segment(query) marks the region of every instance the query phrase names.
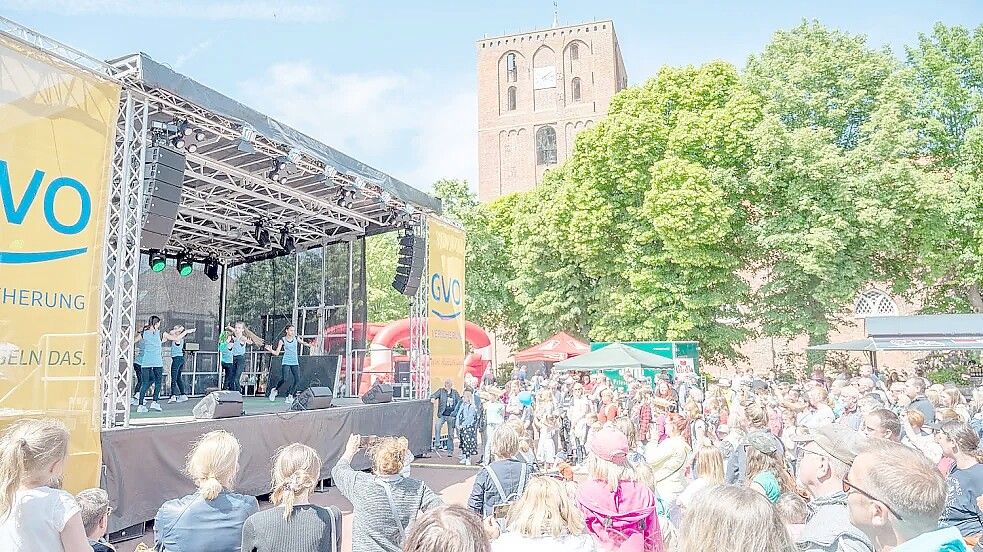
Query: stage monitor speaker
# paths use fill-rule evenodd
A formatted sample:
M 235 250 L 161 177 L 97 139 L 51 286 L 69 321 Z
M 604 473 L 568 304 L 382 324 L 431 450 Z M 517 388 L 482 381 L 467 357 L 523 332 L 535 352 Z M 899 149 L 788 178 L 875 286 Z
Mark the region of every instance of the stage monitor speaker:
M 364 404 L 379 404 L 392 402 L 393 396 L 393 388 L 391 384 L 380 383 L 376 383 L 364 394 L 361 397 Z
M 403 295 L 415 296 L 420 285 L 423 274 L 427 252 L 427 246 L 425 238 L 407 232 L 400 237 L 400 247 L 397 262 L 396 272 L 392 286 Z
M 180 205 L 186 159 L 184 152 L 163 146 L 156 146 L 147 149 L 147 159 L 145 167 L 144 180 L 145 191 L 141 238 L 141 249 L 163 250 L 172 232 Z
M 203 398 L 193 409 L 193 415 L 195 419 L 215 419 L 235 417 L 241 416 L 243 411 L 243 397 L 241 393 L 236 391 L 214 391 Z
M 295 411 L 312 410 L 329 408 L 332 402 L 333 392 L 329 387 L 317 386 L 319 387 L 310 387 L 298 395 L 288 410 Z

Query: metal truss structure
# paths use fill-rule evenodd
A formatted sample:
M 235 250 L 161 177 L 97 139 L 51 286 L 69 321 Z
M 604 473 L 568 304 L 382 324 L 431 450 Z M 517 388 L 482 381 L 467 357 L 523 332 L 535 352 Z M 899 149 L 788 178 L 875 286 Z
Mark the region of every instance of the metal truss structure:
M 147 64 L 160 73 L 162 67 L 140 53 L 105 63 L 0 16 L 0 32 L 46 52 L 82 70 L 121 83 L 122 93 L 106 210 L 101 327 L 103 429 L 129 425 L 134 338 L 137 329 L 136 308 L 144 208 L 149 200 L 144 179 L 148 148 L 173 139 L 175 124 L 194 129 L 196 149 L 186 148 L 186 162 L 181 200 L 173 231 L 163 252 L 169 256 L 183 255 L 197 261 L 214 260 L 227 267 L 290 253 L 277 236 L 290 235 L 297 250 L 311 249 L 408 226 L 426 234 L 425 212 L 434 209 L 433 204 L 415 203 L 422 195 L 388 183 L 391 178 L 338 152 L 336 158 L 323 153 L 331 149 L 266 117 L 273 136 L 264 136 L 239 119 L 218 112 L 183 96 L 184 86 L 169 89 L 146 81 Z M 410 354 L 419 389 L 428 389 L 425 288 L 414 298 L 411 315 L 414 331 Z M 258 114 L 182 76 L 182 84 L 192 83 L 201 97 L 216 97 L 254 116 Z M 261 243 L 253 237 L 257 224 L 270 232 L 273 243 Z M 339 158 L 357 169 L 340 171 L 330 163 Z M 345 351 L 351 360 L 353 343 L 349 337 Z
M 410 344 L 409 349 L 410 369 L 412 386 L 411 397 L 416 399 L 427 398 L 430 394 L 430 377 L 429 361 L 430 355 L 427 324 L 428 318 L 428 282 L 423 281 L 411 301 L 409 317 L 410 325 Z M 427 217 L 423 217 L 413 227 L 414 233 L 421 236 L 427 236 Z M 429 250 L 423 252 L 425 262 L 422 274 L 428 274 Z

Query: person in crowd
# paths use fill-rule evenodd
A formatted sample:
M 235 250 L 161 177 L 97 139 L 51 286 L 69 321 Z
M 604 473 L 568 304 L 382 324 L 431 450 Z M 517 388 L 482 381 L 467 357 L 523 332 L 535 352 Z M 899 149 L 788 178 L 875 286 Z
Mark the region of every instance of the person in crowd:
M 953 461 L 953 466 L 946 476 L 946 481 L 948 492 L 945 509 L 940 519 L 940 527 L 956 527 L 971 545 L 975 545 L 983 532 L 983 514 L 977 504 L 977 498 L 983 495 L 983 465 L 979 461 L 983 456 L 983 451 L 979 450 L 980 439 L 974 430 L 961 421 L 944 422 L 936 434 L 936 439 L 942 450 L 943 455 Z
M 768 500 L 750 489 L 731 485 L 725 485 L 707 489 L 698 495 L 682 520 L 679 536 L 679 552 L 790 552 L 795 550 L 790 536 L 777 511 Z
M 492 552 L 592 552 L 598 549 L 593 537 L 587 533 L 584 518 L 566 483 L 551 477 L 534 477 L 519 500 L 512 504 L 506 517 L 506 531 L 492 542 Z
M 954 410 L 959 417 L 964 423 L 968 422 L 971 416 L 969 410 L 966 399 L 958 388 L 954 387 L 950 387 L 943 390 L 941 394 L 941 399 L 942 407 Z
M 643 552 L 663 552 L 662 534 L 657 513 L 658 506 L 655 494 L 650 488 L 638 482 L 636 472 L 628 462 L 629 443 L 626 436 L 612 427 L 605 427 L 596 433 L 587 443 L 590 450 L 586 463 L 588 478 L 577 488 L 577 502 L 585 517 L 587 531 L 595 537 L 604 550 L 629 550 Z
M 925 431 L 925 423 L 924 415 L 920 410 L 914 409 L 910 409 L 905 414 L 902 425 L 903 443 L 920 451 L 930 460 L 938 465 L 943 457 L 941 447 L 935 440 L 933 436 Z
M 239 552 L 242 542 L 242 528 L 245 520 L 258 511 L 259 507 L 255 497 L 235 493 L 230 490 L 238 472 L 241 447 L 239 441 L 227 431 L 218 430 L 207 433 L 193 446 L 186 465 L 186 470 L 197 487 L 197 491 L 182 498 L 166 501 L 155 515 L 154 536 L 157 549 L 163 552 L 208 552 L 216 550 Z
M 113 552 L 116 550 L 105 540 L 108 530 L 110 507 L 108 494 L 105 490 L 98 488 L 90 488 L 82 491 L 75 497 L 81 511 L 80 513 L 84 529 L 93 552 Z
M 597 414 L 598 421 L 602 424 L 612 421 L 618 416 L 619 411 L 618 406 L 615 401 L 615 396 L 613 390 L 606 388 L 600 392 L 600 403 Z
M 869 438 L 877 438 L 884 439 L 896 442 L 900 442 L 901 438 L 901 421 L 897 414 L 890 410 L 885 408 L 880 408 L 872 411 L 865 417 L 863 425 L 863 432 Z
M 531 466 L 516 457 L 520 444 L 520 436 L 511 425 L 504 425 L 492 435 L 491 447 L 495 460 L 476 475 L 467 506 L 484 518 L 491 516 L 495 505 L 515 501 L 523 492 L 527 483 L 533 474 Z
M 295 443 L 282 448 L 277 454 L 273 463 L 270 501 L 274 507 L 250 516 L 243 525 L 241 548 L 243 552 L 337 552 L 341 550 L 342 532 L 342 513 L 335 507 L 323 508 L 310 503 L 310 499 L 321 478 L 322 461 L 316 451 L 307 445 Z
M 865 533 L 873 544 L 874 552 L 964 552 L 966 548 L 960 532 L 956 527 L 939 528 L 939 520 L 945 507 L 947 492 L 945 480 L 933 463 L 917 450 L 882 439 L 873 439 L 866 444 L 854 461 L 843 484 L 846 494 L 851 523 Z
M 858 405 L 860 398 L 859 390 L 855 386 L 849 385 L 842 388 L 840 392 L 840 400 L 842 405 L 842 409 L 839 417 L 836 421 L 836 423 L 844 425 L 853 430 L 859 430 L 863 417 L 862 413 L 859 410 Z
M 185 332 L 185 327 L 179 324 L 174 326 L 168 334 L 181 337 L 172 341 L 170 349 L 171 365 L 170 371 L 171 381 L 171 395 L 167 403 L 186 402 L 188 399 L 182 376 L 182 371 L 185 364 L 184 351 L 184 336 L 190 332 Z
M 836 424 L 819 427 L 795 439 L 799 444 L 798 452 L 797 473 L 798 480 L 805 486 L 812 498 L 809 504 L 811 512 L 808 520 L 796 539 L 800 552 L 872 552 L 872 545 L 866 535 L 850 523 L 846 501 L 847 497 L 843 489 L 843 481 L 862 443 L 863 435 L 843 425 Z
M 444 426 L 447 426 L 446 448 L 448 455 L 452 456 L 454 453 L 454 434 L 456 422 L 457 411 L 460 405 L 461 399 L 459 392 L 453 388 L 453 381 L 449 378 L 444 380 L 442 388 L 434 392 L 430 397 L 432 401 L 436 401 L 437 414 L 434 431 L 435 450 L 441 439 L 441 433 Z
M 737 414 L 736 419 L 738 428 L 741 434 L 746 435 L 756 432 L 771 440 L 780 456 L 784 457 L 784 446 L 779 438 L 771 433 L 768 429 L 768 421 L 767 412 L 763 404 L 756 400 L 747 400 L 736 408 Z M 742 440 L 733 450 L 726 460 L 725 471 L 727 483 L 745 483 L 747 475 L 746 441 Z
M 491 552 L 491 545 L 480 520 L 475 514 L 463 507 L 455 505 L 448 505 L 433 508 L 420 516 L 412 525 L 407 535 L 403 552 Z M 360 551 L 359 547 L 353 550 Z
M 474 399 L 474 392 L 470 389 L 465 389 L 461 397 L 461 402 L 458 406 L 455 421 L 460 441 L 460 463 L 468 466 L 472 465 L 472 457 L 478 453 L 477 437 L 479 418 L 479 408 Z
M 640 442 L 644 444 L 649 442 L 650 438 L 654 409 L 654 395 L 652 389 L 648 387 L 642 387 L 638 392 L 638 398 L 637 403 L 632 411 L 632 419 L 636 424 L 638 428 L 638 437 Z
M 550 469 L 556 461 L 557 453 L 557 443 L 559 427 L 560 423 L 559 416 L 554 410 L 548 410 L 546 416 L 534 418 L 534 424 L 538 432 L 538 438 L 536 452 L 536 456 L 538 464 L 545 469 Z
M 668 416 L 666 426 L 669 437 L 661 443 L 651 443 L 647 446 L 645 459 L 653 471 L 659 498 L 667 505 L 672 504 L 686 486 L 686 470 L 691 450 L 685 436 L 688 426 L 687 420 L 681 415 L 674 413 Z
M 708 443 L 697 449 L 695 456 L 694 473 L 695 477 L 677 497 L 677 501 L 683 511 L 689 507 L 697 493 L 711 487 L 725 484 L 723 456 L 719 448 Z
M 149 408 L 158 412 L 162 411 L 159 400 L 163 376 L 163 341 L 183 341 L 183 337 L 195 330 L 183 329 L 176 333 L 161 331 L 161 319 L 157 316 L 151 316 L 146 324 L 137 335 L 135 339 L 142 342 L 140 363 L 141 369 L 141 384 L 138 401 L 137 412 L 147 412 L 148 408 L 143 405 L 150 385 L 154 386 L 153 400 Z
M 486 466 L 492 462 L 492 444 L 496 431 L 505 424 L 505 404 L 500 399 L 503 393 L 500 389 L 487 385 L 482 387 L 480 394 L 482 399 L 481 403 L 484 410 L 484 418 L 486 422 L 484 445 L 482 455 L 482 464 Z
M 934 424 L 935 420 L 935 408 L 926 395 L 926 382 L 922 377 L 915 376 L 908 379 L 905 385 L 905 395 L 910 399 L 910 403 L 906 408 L 917 410 L 923 415 L 924 423 L 929 424 Z
M 585 394 L 585 389 L 581 383 L 576 383 L 573 388 L 573 398 L 568 411 L 574 443 L 575 450 L 574 460 L 579 463 L 583 460 L 586 455 L 586 441 L 588 430 L 588 416 L 592 410 L 592 404 L 589 398 Z
M 808 391 L 807 395 L 808 401 L 808 405 L 804 411 L 800 414 L 797 421 L 797 425 L 810 429 L 834 422 L 835 418 L 834 414 L 827 402 L 828 394 L 825 388 L 817 385 Z
M 757 430 L 748 434 L 745 450 L 747 459 L 747 485 L 767 498 L 772 504 L 776 503 L 782 494 L 796 491 L 795 481 L 786 467 L 783 456 L 777 446 L 774 437 L 765 431 Z
M 349 439 L 343 454 L 331 472 L 333 481 L 343 496 L 353 504 L 352 523 L 352 535 L 353 549 L 362 552 L 399 552 L 406 539 L 406 531 L 418 514 L 443 505 L 442 499 L 422 481 L 401 475 L 408 448 L 407 440 L 388 437 L 377 439 L 368 450 L 373 465 L 372 474 L 355 471 L 350 464 L 357 452 L 369 443 L 364 444 L 360 435 L 352 435 Z
M 0 439 L 0 550 L 7 552 L 91 552 L 78 503 L 72 495 L 58 488 L 64 474 L 68 451 L 69 432 L 62 422 L 51 419 L 22 419 L 8 426 Z
M 223 389 L 234 391 L 240 391 L 240 377 L 246 364 L 246 351 L 247 347 L 251 341 L 246 332 L 245 322 L 239 321 L 234 324 L 231 331 L 227 336 L 227 344 L 232 356 L 232 361 L 230 369 L 226 370 Z
M 800 495 L 793 493 L 786 493 L 780 497 L 775 507 L 780 517 L 788 530 L 793 541 L 798 541 L 808 519 L 810 512 L 809 507 L 805 500 Z
M 285 386 L 287 372 L 289 371 L 292 377 L 291 384 L 285 388 L 286 393 L 285 404 L 292 405 L 299 382 L 299 357 L 301 345 L 313 350 L 313 345 L 302 340 L 296 334 L 296 327 L 292 324 L 288 324 L 285 329 L 285 335 L 280 338 L 275 349 L 267 345 L 266 350 L 275 356 L 283 355 L 279 375 L 279 382 L 275 387 L 270 381 L 271 390 L 268 397 L 271 402 L 275 401 L 279 392 L 279 387 Z

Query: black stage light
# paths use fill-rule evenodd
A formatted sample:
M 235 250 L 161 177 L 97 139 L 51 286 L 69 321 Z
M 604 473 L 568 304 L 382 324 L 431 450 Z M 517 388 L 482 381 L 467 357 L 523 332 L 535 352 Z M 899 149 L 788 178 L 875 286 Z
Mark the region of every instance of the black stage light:
M 271 242 L 270 238 L 269 231 L 257 222 L 255 226 L 254 233 L 254 237 L 259 245 L 264 246 L 268 246 Z
M 290 234 L 288 229 L 285 227 L 281 230 L 280 243 L 283 249 L 288 253 L 292 253 L 296 249 L 294 237 Z
M 193 261 L 184 254 L 180 254 L 177 259 L 176 267 L 179 273 L 182 277 L 190 275 L 193 271 Z
M 162 252 L 158 251 L 151 251 L 149 257 L 149 266 L 153 272 L 161 272 L 165 269 L 166 265 L 166 256 Z
M 208 278 L 213 281 L 217 281 L 220 277 L 219 268 L 219 264 L 217 260 L 213 259 L 209 259 L 205 261 L 203 271 Z

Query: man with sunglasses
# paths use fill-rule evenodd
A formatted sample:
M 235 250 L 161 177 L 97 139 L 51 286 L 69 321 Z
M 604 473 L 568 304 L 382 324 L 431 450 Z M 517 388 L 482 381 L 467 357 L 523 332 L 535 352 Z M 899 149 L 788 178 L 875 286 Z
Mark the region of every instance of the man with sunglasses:
M 940 471 L 920 452 L 903 445 L 880 439 L 871 439 L 854 461 L 841 487 L 846 493 L 851 522 L 868 536 L 873 544 L 875 552 L 965 552 L 966 548 L 959 530 L 953 527 L 939 529 L 939 519 L 945 506 L 947 487 Z
M 873 545 L 865 534 L 851 523 L 847 503 L 847 495 L 843 490 L 843 482 L 856 456 L 856 452 L 865 439 L 860 433 L 842 425 L 830 424 L 816 428 L 803 435 L 792 437 L 797 444 L 797 477 L 800 483 L 806 487 L 812 496 L 809 506 L 811 513 L 797 540 L 799 550 L 805 552 L 872 552 Z

